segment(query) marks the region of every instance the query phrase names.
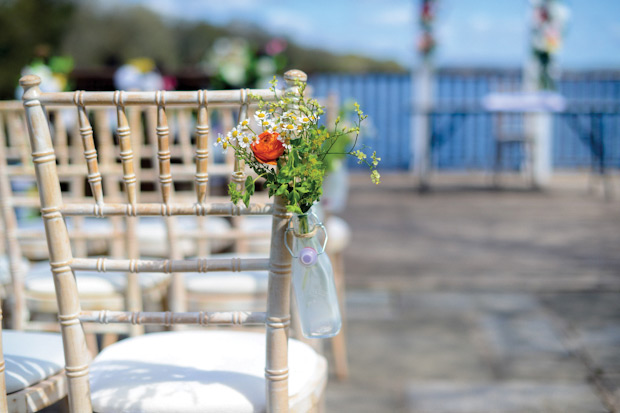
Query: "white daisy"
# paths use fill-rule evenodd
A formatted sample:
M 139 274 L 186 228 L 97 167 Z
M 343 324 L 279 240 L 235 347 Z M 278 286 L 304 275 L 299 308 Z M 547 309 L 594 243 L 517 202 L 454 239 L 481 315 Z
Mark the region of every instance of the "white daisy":
M 270 120 L 266 119 L 262 121 L 261 120 L 260 124 L 263 131 L 267 131 L 272 132 L 274 127 L 273 123 Z
M 244 130 L 248 129 L 250 125 L 250 121 L 249 119 L 245 119 L 241 121 L 237 127 L 237 129 Z
M 299 115 L 296 113 L 292 111 L 288 111 L 284 113 L 282 117 L 289 120 L 290 123 L 297 123 L 299 120 Z
M 263 121 L 268 119 L 268 115 L 263 111 L 257 111 L 254 115 L 255 118 L 257 122 L 262 123 Z
M 229 131 L 227 135 L 226 134 L 227 141 L 234 144 L 237 140 L 238 138 L 241 134 L 240 130 L 238 128 L 234 128 L 230 131 Z

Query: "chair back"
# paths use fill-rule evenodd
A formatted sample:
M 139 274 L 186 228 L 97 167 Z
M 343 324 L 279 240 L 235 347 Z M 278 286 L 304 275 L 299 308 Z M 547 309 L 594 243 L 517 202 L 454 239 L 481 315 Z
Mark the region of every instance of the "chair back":
M 285 233 L 289 217 L 283 199 L 275 198 L 273 204 L 252 204 L 248 207 L 235 205 L 230 202 L 210 202 L 208 191 L 209 126 L 208 111 L 209 104 L 234 104 L 238 106 L 240 119 L 246 118 L 249 104 L 257 95 L 269 100 L 277 98 L 271 90 L 253 90 L 170 92 L 83 92 L 42 93 L 39 88 L 40 80 L 37 76 L 25 76 L 19 81 L 24 89 L 23 102 L 26 114 L 43 218 L 59 308 L 59 320 L 64 342 L 70 409 L 75 412 L 92 411 L 88 374 L 89 357 L 82 324 L 92 322 L 172 325 L 189 324 L 204 326 L 217 325 L 266 325 L 266 361 L 265 366 L 267 405 L 268 411 L 288 411 L 288 397 L 287 339 L 290 321 L 289 304 L 291 256 L 284 248 Z M 87 258 L 73 256 L 65 218 L 72 216 L 110 217 L 115 216 L 129 217 L 129 223 L 137 217 L 212 216 L 230 216 L 253 215 L 272 215 L 271 251 L 268 259 L 213 259 L 207 258 L 185 259 L 119 259 L 111 257 Z M 267 312 L 141 312 L 81 311 L 74 272 L 83 271 L 127 272 L 138 275 L 143 272 L 162 272 L 180 275 L 185 272 L 236 271 L 269 270 Z M 77 113 L 85 163 L 84 175 L 88 180 L 92 196 L 90 202 L 74 202 L 63 198 L 56 162 L 58 157 L 51 140 L 49 120 L 43 107 L 51 105 L 73 106 Z M 174 199 L 167 109 L 177 106 L 194 108 L 196 112 L 195 197 L 192 201 Z M 155 107 L 157 111 L 156 134 L 161 202 L 140 202 L 132 136 L 126 109 L 136 105 Z M 117 135 L 122 165 L 125 200 L 106 203 L 94 135 L 86 109 L 93 106 L 114 108 L 117 116 Z M 296 80 L 305 81 L 306 75 L 298 70 L 285 73 L 288 94 L 297 93 Z M 233 181 L 242 186 L 245 179 L 243 165 L 237 161 L 232 172 Z
M 29 190 L 36 186 L 35 169 L 29 154 L 28 133 L 25 113 L 22 103 L 17 101 L 2 101 L 0 105 L 0 220 L 4 228 L 2 250 L 6 252 L 7 265 L 11 280 L 9 301 L 10 311 L 10 326 L 15 330 L 57 328 L 57 323 L 33 322 L 27 317 L 26 304 L 28 300 L 38 300 L 33 297 L 27 298 L 24 294 L 24 281 L 28 267 L 28 260 L 44 260 L 49 259 L 43 226 L 31 225 L 40 222 L 32 217 L 39 213 L 40 205 L 39 199 Z M 77 119 L 74 112 L 66 107 L 49 107 L 45 109 L 50 121 L 50 133 L 55 144 L 57 155 L 57 170 L 65 199 L 83 200 L 85 196 L 85 178 L 83 174 L 85 162 L 82 152 L 79 131 L 75 123 Z M 77 255 L 100 252 L 104 249 L 110 248 L 117 257 L 124 252 L 120 217 L 109 218 L 115 228 L 111 231 L 103 231 L 84 228 L 84 216 L 72 217 L 70 235 L 74 240 L 72 248 Z M 137 300 L 129 298 L 130 306 L 139 309 L 140 301 L 138 296 Z M 101 110 L 96 110 L 90 115 L 100 119 Z M 47 303 L 45 298 L 41 307 L 53 307 L 53 303 Z M 111 175 L 115 171 L 105 171 Z

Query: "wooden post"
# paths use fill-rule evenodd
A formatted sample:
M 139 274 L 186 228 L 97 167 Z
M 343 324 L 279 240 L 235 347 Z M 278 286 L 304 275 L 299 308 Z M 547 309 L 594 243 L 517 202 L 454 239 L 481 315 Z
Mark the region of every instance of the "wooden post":
M 266 345 L 267 349 L 265 375 L 267 383 L 266 389 L 267 403 L 267 412 L 288 412 L 289 397 L 288 392 L 288 343 L 290 320 L 291 258 L 284 245 L 286 234 L 286 230 L 290 216 L 286 211 L 286 200 L 278 196 L 274 201 L 274 209 L 272 225 L 272 238 L 270 256 L 270 266 L 268 286 L 268 302 L 266 328 Z
M 552 90 L 556 89 L 553 72 L 555 56 L 562 42 L 562 33 L 569 15 L 568 9 L 561 0 L 539 0 L 532 1 L 530 35 L 530 55 L 524 71 L 523 87 L 526 92 Z M 533 141 L 532 156 L 532 179 L 534 187 L 541 187 L 548 186 L 552 173 L 552 146 L 553 124 L 552 114 L 548 112 L 542 112 L 525 116 L 525 135 Z
M 81 311 L 75 276 L 70 266 L 72 259 L 69 236 L 60 209 L 63 203 L 56 167 L 54 150 L 52 145 L 48 121 L 40 102 L 40 77 L 29 75 L 20 79 L 20 84 L 24 89 L 23 102 L 27 118 L 33 161 L 39 184 L 39 193 L 41 205 L 41 214 L 44 221 L 51 267 L 58 299 L 58 315 L 63 337 L 66 372 L 68 383 L 69 406 L 71 412 L 92 412 L 89 384 L 89 359 L 85 336 L 78 317 Z
M 552 147 L 553 129 L 552 114 L 544 112 L 524 114 L 524 130 L 526 138 L 532 141 L 532 145 L 527 150 L 532 152 L 525 155 L 530 157 L 532 170 L 527 172 L 531 173 L 532 186 L 536 188 L 543 188 L 549 185 L 552 174 Z M 539 82 L 541 67 L 532 54 L 524 70 L 523 83 L 523 89 L 527 92 L 541 91 Z
M 429 183 L 429 176 L 431 169 L 431 124 L 430 113 L 433 108 L 433 96 L 434 92 L 433 85 L 433 68 L 429 59 L 424 58 L 419 68 L 413 75 L 412 80 L 415 96 L 412 119 L 413 130 L 412 139 L 413 157 L 410 165 L 418 179 L 420 190 L 428 189 Z
M 267 412 L 288 412 L 289 401 L 288 390 L 288 341 L 290 321 L 291 257 L 285 247 L 286 228 L 291 215 L 286 210 L 286 199 L 277 196 L 274 200 L 274 208 L 272 224 L 272 238 L 271 242 L 267 316 L 266 329 L 266 342 L 267 350 L 265 375 L 267 383 L 266 390 Z M 307 82 L 307 75 L 303 72 L 296 70 L 286 71 L 284 76 L 287 86 L 286 94 L 299 94 L 296 82 Z

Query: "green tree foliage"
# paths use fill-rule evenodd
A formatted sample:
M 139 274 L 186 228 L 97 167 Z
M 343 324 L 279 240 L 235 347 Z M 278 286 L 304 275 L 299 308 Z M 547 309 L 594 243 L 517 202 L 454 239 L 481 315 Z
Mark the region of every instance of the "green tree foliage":
M 112 55 L 121 62 L 137 57 L 147 56 L 170 67 L 176 67 L 181 57 L 176 49 L 177 43 L 173 29 L 163 21 L 161 17 L 155 13 L 142 7 L 125 8 L 121 11 L 117 9 L 103 10 L 98 10 L 96 6 L 89 3 L 81 6 L 75 17 L 65 33 L 62 48 L 62 53 L 73 56 L 77 67 L 87 67 L 102 66 Z
M 39 54 L 58 54 L 68 25 L 72 22 L 76 7 L 74 2 L 66 0 L 0 0 L 0 97 L 4 99 L 13 98 L 21 70 L 26 65 L 30 63 Z
M 217 37 L 243 37 L 248 41 L 254 52 L 258 52 L 272 36 L 257 26 L 243 22 L 233 22 L 223 28 L 202 22 L 184 21 L 159 15 L 148 9 L 140 6 L 122 6 L 112 7 L 105 2 L 97 2 L 93 0 L 0 0 L 0 99 L 13 99 L 21 69 L 37 56 L 37 50 L 46 49 L 48 56 L 61 55 L 72 56 L 77 69 L 99 68 L 113 57 L 119 64 L 134 57 L 150 57 L 171 72 L 190 68 L 197 69 Z M 304 48 L 290 42 L 285 52 L 288 66 L 302 68 L 309 73 L 320 71 L 337 72 L 368 72 L 403 71 L 402 67 L 394 62 L 384 62 L 358 56 L 341 56 L 321 50 Z

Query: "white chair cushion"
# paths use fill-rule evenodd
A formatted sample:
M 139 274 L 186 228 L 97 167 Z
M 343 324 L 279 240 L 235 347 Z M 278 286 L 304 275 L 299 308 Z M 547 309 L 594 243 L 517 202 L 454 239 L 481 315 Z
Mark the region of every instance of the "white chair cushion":
M 6 367 L 5 373 L 7 389 L 7 394 L 14 393 L 39 382 L 58 373 L 64 369 L 64 359 L 62 339 L 59 333 L 45 333 L 2 330 L 2 343 Z
M 0 255 L 0 284 L 5 285 L 11 283 L 12 279 L 10 271 L 10 268 L 8 256 L 4 255 Z M 30 266 L 29 260 L 22 258 L 21 262 L 23 274 L 26 274 Z
M 107 295 L 124 292 L 126 285 L 126 277 L 125 273 L 111 272 L 107 273 L 103 273 L 88 271 L 76 271 L 79 294 L 94 296 Z M 24 283 L 26 290 L 40 294 L 55 294 L 53 278 L 50 267 L 49 262 L 42 262 L 33 265 L 27 274 Z M 161 273 L 139 273 L 140 286 L 144 289 L 150 289 L 168 280 L 169 274 Z
M 108 347 L 99 354 L 91 366 L 91 389 L 93 409 L 100 413 L 116 412 L 151 413 L 233 412 L 237 413 L 265 411 L 265 334 L 234 331 L 189 331 L 156 333 L 124 340 Z M 305 344 L 291 339 L 289 343 L 289 394 L 292 399 L 325 385 L 326 360 Z
M 189 292 L 211 294 L 262 294 L 267 292 L 268 280 L 268 271 L 249 271 L 247 272 L 223 272 L 201 273 L 189 273 L 185 274 L 185 282 L 186 288 Z M 229 253 L 225 254 L 216 254 L 209 257 L 213 259 L 228 258 L 266 258 L 265 254 L 240 254 Z
M 342 218 L 332 215 L 327 220 L 325 224 L 329 237 L 326 249 L 328 253 L 338 253 L 343 251 L 349 244 L 351 236 L 350 226 Z
M 169 253 L 166 239 L 167 235 L 164 221 L 160 218 L 145 217 L 140 219 L 138 227 L 138 237 L 141 255 L 148 256 L 167 257 Z M 215 235 L 223 234 L 229 232 L 231 227 L 230 223 L 225 219 L 221 217 L 208 217 L 205 231 Z M 176 226 L 179 232 L 197 230 L 197 221 L 195 217 L 186 217 L 176 217 Z M 182 239 L 178 241 L 178 246 L 183 257 L 196 254 L 196 241 L 192 239 Z M 213 251 L 219 251 L 231 245 L 232 241 L 228 240 L 211 240 L 211 246 Z

